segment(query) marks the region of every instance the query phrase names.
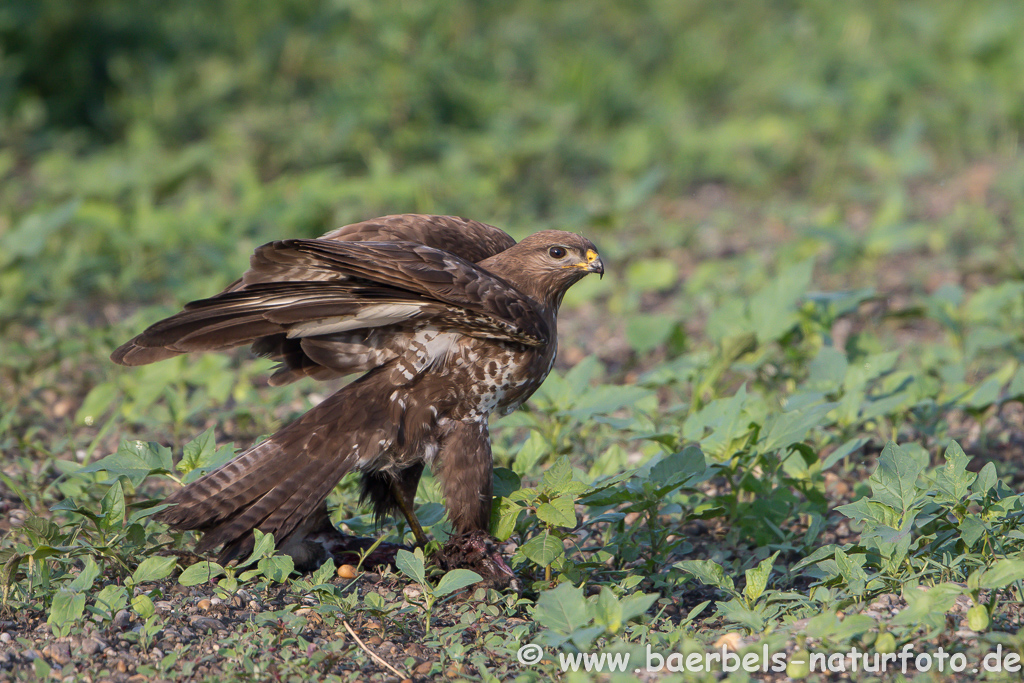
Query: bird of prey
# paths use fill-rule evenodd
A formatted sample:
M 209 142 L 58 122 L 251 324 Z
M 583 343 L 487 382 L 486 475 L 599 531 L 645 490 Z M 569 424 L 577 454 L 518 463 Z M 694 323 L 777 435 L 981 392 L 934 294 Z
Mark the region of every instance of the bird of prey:
M 252 549 L 254 528 L 274 534 L 278 547 L 304 562 L 319 563 L 327 554 L 308 547 L 319 542 L 332 552 L 321 531 L 328 526 L 325 498 L 346 472 L 360 471 L 363 500 L 371 501 L 376 517 L 402 511 L 421 545 L 427 542 L 413 512 L 414 497 L 424 465 L 429 465 L 441 483 L 448 515 L 457 535 L 487 534 L 492 500 L 492 463 L 487 420 L 492 413 L 507 414 L 524 403 L 550 373 L 556 354 L 556 316 L 565 291 L 590 272 L 604 275 L 604 266 L 593 243 L 576 234 L 548 229 L 517 242 L 499 228 L 455 217 L 406 214 L 384 217 L 343 227 L 319 238 L 278 240 L 257 248 L 243 277 L 216 296 L 187 304 L 181 312 L 157 323 L 113 352 L 112 361 L 127 366 L 143 365 L 184 353 L 227 349 L 250 343 L 255 353 L 281 362 L 269 382 L 279 386 L 308 376 L 322 381 L 361 372 L 360 376 L 290 424 L 217 469 L 173 493 L 166 501 L 176 504 L 156 516 L 173 528 L 204 531 L 199 553 L 223 545 L 219 560 L 226 562 Z

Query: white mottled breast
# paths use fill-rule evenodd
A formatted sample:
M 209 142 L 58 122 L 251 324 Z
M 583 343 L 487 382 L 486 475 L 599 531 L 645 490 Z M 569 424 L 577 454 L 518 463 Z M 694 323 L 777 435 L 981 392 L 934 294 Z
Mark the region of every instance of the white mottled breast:
M 460 345 L 459 352 L 454 358 L 454 365 L 464 370 L 467 376 L 467 385 L 473 389 L 467 411 L 472 417 L 485 418 L 492 413 L 507 414 L 519 407 L 543 381 L 551 367 L 549 360 L 532 349 L 525 350 L 521 347 L 503 342 L 474 340 L 466 340 Z

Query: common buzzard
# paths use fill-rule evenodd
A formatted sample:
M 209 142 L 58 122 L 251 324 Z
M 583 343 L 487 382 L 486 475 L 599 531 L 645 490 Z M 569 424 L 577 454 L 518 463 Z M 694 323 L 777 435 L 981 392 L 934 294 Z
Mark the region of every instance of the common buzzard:
M 243 276 L 217 296 L 187 304 L 181 312 L 152 326 L 113 352 L 112 360 L 125 366 L 143 365 L 187 352 L 218 350 L 250 344 L 255 353 L 281 362 L 269 381 L 278 386 L 309 376 L 321 381 L 359 372 L 361 376 L 270 437 L 167 498 L 174 505 L 156 516 L 174 528 L 204 531 L 198 552 L 222 545 L 220 561 L 228 561 L 252 549 L 254 528 L 274 533 L 278 546 L 309 567 L 335 551 L 324 500 L 347 471 L 362 472 L 362 498 L 371 501 L 377 517 L 401 510 L 421 544 L 426 540 L 413 512 L 414 495 L 424 466 L 429 464 L 442 485 L 447 511 L 457 535 L 487 534 L 492 500 L 492 462 L 488 430 L 489 415 L 510 413 L 528 399 L 551 371 L 556 352 L 556 314 L 566 290 L 589 273 L 604 273 L 595 245 L 577 234 L 543 230 L 518 243 L 498 228 L 461 218 L 410 214 L 390 216 L 346 226 L 313 240 L 290 239 L 259 246 Z

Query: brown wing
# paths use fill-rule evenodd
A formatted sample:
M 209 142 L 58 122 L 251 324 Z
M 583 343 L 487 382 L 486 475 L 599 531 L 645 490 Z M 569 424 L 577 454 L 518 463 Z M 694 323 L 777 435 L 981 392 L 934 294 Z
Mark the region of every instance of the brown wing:
M 321 239 L 335 241 L 398 241 L 413 242 L 452 253 L 474 263 L 490 257 L 514 245 L 515 240 L 499 228 L 460 217 L 411 214 L 400 214 L 382 217 L 345 226 L 325 234 Z M 253 340 L 253 351 L 259 355 L 278 361 L 280 366 L 271 379 L 271 384 L 282 385 L 309 376 L 319 380 L 326 380 L 373 367 L 390 358 L 391 354 L 381 351 L 380 332 L 373 331 L 363 335 L 355 334 L 339 335 L 330 343 L 297 340 L 282 334 L 271 333 Z M 274 271 L 265 264 L 262 270 L 254 265 L 253 269 L 225 289 L 224 293 L 246 289 L 259 281 L 264 282 L 298 280 L 311 281 L 316 279 L 314 271 L 292 273 L 285 269 Z M 116 362 L 132 365 L 147 364 L 175 356 L 178 352 L 166 348 L 132 346 L 132 341 L 117 350 L 112 357 Z
M 275 375 L 275 383 L 284 383 L 308 375 L 319 379 L 369 369 L 402 353 L 410 337 L 393 333 L 427 325 L 472 336 L 499 339 L 527 345 L 543 345 L 551 332 L 534 302 L 500 278 L 449 252 L 406 242 L 342 242 L 323 240 L 286 240 L 263 245 L 252 257 L 250 270 L 242 277 L 242 288 L 187 305 L 183 312 L 157 323 L 113 353 L 112 360 L 125 365 L 146 364 L 178 353 L 228 348 L 254 342 L 254 351 L 282 361 L 286 367 Z
M 381 217 L 341 227 L 325 234 L 319 239 L 346 242 L 354 241 L 363 242 L 410 242 L 452 253 L 472 263 L 477 263 L 501 252 L 516 244 L 515 240 L 501 229 L 482 223 L 453 216 L 410 214 L 400 214 Z M 224 290 L 233 291 L 244 288 L 253 281 L 240 278 Z M 284 273 L 278 273 L 277 281 L 285 279 Z M 307 275 L 300 279 L 313 279 Z
M 474 264 L 507 249 L 516 243 L 514 239 L 499 228 L 460 217 L 412 214 L 399 214 L 374 219 L 342 227 L 323 235 L 321 239 L 337 241 L 396 241 L 413 242 L 452 253 Z

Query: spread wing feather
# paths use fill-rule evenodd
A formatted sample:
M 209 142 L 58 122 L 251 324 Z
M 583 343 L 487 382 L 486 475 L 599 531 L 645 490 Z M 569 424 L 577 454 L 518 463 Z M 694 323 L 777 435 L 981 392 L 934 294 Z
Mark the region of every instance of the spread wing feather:
M 242 280 L 245 286 L 188 304 L 182 312 L 157 323 L 115 351 L 111 359 L 125 365 L 146 364 L 178 353 L 224 349 L 251 343 L 255 351 L 285 364 L 274 376 L 275 385 L 310 375 L 322 379 L 373 368 L 394 354 L 405 341 L 402 332 L 416 325 L 455 330 L 470 336 L 499 339 L 536 347 L 547 342 L 549 330 L 535 303 L 499 277 L 449 252 L 409 242 L 341 242 L 325 240 L 283 240 L 258 247 Z

